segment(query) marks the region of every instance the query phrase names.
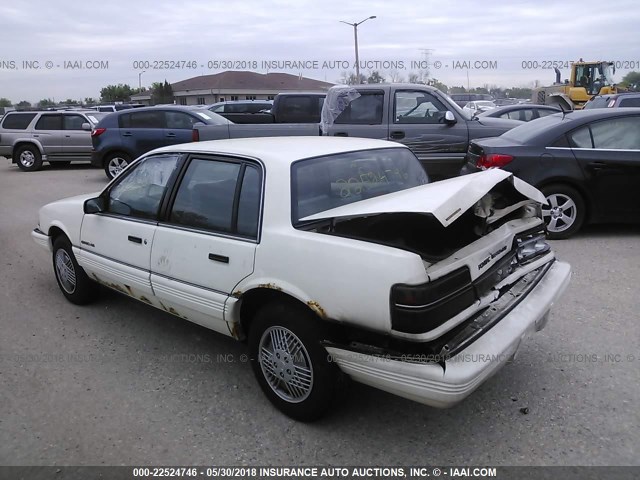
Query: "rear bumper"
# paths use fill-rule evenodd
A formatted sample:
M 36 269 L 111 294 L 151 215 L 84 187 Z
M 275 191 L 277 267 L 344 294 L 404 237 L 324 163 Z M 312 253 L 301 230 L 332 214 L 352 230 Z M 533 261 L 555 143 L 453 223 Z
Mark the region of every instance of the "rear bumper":
M 51 241 L 50 237 L 36 228 L 31 233 L 31 235 L 36 244 L 37 244 L 49 252 L 52 252 L 52 248 Z
M 466 348 L 444 362 L 444 367 L 437 363 L 416 363 L 390 359 L 346 350 L 332 346 L 326 348 L 334 362 L 354 380 L 427 405 L 443 408 L 452 406 L 464 399 L 513 357 L 522 341 L 528 334 L 542 329 L 546 325 L 550 308 L 565 290 L 570 280 L 571 270 L 569 264 L 556 261 L 537 284 L 520 303 L 501 319 L 495 326 Z

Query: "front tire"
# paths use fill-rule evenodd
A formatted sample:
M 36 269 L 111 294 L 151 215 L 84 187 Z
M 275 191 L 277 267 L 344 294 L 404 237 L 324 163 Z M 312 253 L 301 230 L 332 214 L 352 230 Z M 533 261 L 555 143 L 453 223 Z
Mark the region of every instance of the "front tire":
M 543 218 L 547 224 L 548 236 L 551 239 L 564 239 L 568 238 L 577 232 L 582 226 L 586 217 L 586 211 L 585 202 L 579 192 L 568 185 L 554 184 L 542 188 L 541 190 L 548 202 L 548 205 L 543 205 L 542 210 Z
M 285 303 L 272 303 L 261 309 L 252 322 L 249 333 L 249 347 L 253 371 L 261 388 L 272 404 L 289 417 L 301 421 L 312 421 L 321 417 L 331 405 L 340 376 L 340 372 L 336 366 L 329 361 L 327 352 L 320 343 L 323 338 L 321 321 L 303 306 Z
M 19 147 L 15 155 L 18 167 L 23 171 L 27 171 L 27 172 L 40 170 L 42 167 L 42 157 L 38 148 L 34 145 L 26 145 Z
M 125 153 L 121 152 L 116 152 L 110 154 L 105 157 L 104 162 L 104 169 L 107 176 L 110 180 L 114 178 L 121 173 L 124 168 L 131 162 L 130 156 Z
M 97 298 L 99 290 L 99 286 L 88 277 L 83 269 L 78 264 L 73 253 L 71 244 L 66 237 L 59 237 L 54 241 L 53 250 L 53 264 L 56 280 L 64 296 L 71 302 L 78 305 L 84 305 L 90 303 Z

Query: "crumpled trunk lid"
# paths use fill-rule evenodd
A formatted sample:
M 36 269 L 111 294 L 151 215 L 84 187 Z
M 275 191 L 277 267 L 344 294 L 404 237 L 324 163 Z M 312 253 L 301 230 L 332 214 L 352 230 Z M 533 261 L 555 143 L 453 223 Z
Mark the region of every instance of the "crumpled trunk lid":
M 490 169 L 485 171 L 419 186 L 409 189 L 356 202 L 302 218 L 301 221 L 328 219 L 342 219 L 382 214 L 403 213 L 429 214 L 436 218 L 442 226 L 449 227 L 500 183 L 505 191 L 518 201 L 531 200 L 540 203 L 546 203 L 545 197 L 540 191 L 506 171 L 498 169 Z

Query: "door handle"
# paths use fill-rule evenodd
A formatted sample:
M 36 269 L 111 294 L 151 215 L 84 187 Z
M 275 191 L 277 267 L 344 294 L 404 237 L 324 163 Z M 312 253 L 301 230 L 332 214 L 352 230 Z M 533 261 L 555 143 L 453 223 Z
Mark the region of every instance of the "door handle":
M 403 131 L 395 131 L 390 133 L 390 138 L 395 139 L 403 139 L 405 136 L 405 132 Z
M 132 133 L 130 132 L 126 132 L 122 134 L 122 136 L 126 136 L 127 137 L 132 136 Z
M 66 138 L 71 138 L 71 135 L 65 135 Z
M 335 135 L 333 136 L 344 137 L 348 137 L 348 133 L 346 132 L 337 132 L 333 134 Z
M 208 258 L 211 260 L 219 262 L 228 264 L 229 262 L 229 257 L 227 256 L 219 255 L 211 253 L 209 253 Z
M 128 240 L 134 243 L 141 244 L 142 244 L 142 239 L 139 237 L 129 235 L 128 238 Z
M 165 136 L 171 138 L 175 138 L 176 136 L 177 135 L 173 133 L 169 133 Z
M 37 134 L 33 134 L 34 139 L 35 138 L 39 137 L 39 135 Z
M 605 162 L 597 161 L 595 161 L 593 162 L 588 163 L 588 166 L 592 168 L 597 170 L 607 168 L 610 166 Z

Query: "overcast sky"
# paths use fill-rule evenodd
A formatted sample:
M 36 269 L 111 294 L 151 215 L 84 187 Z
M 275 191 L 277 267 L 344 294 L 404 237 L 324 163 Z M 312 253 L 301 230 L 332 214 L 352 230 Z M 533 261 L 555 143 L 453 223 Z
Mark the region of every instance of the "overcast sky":
M 256 71 L 266 73 L 266 61 L 304 61 L 307 65 L 286 72 L 337 83 L 345 70 L 341 62 L 349 62 L 349 71 L 353 71 L 354 51 L 353 28 L 338 21 L 358 22 L 372 15 L 378 16 L 358 27 L 360 62 L 387 62 L 395 71 L 379 68 L 383 77 L 408 79 L 410 73 L 424 73 L 415 62 L 429 60 L 429 74 L 449 85 L 468 85 L 530 86 L 535 79 L 548 84 L 554 80 L 554 69 L 543 69 L 544 62 L 606 59 L 620 62 L 615 77 L 619 81 L 629 69 L 640 71 L 640 9 L 634 0 L 618 0 L 611 6 L 595 0 L 563 2 L 544 0 L 498 2 L 405 0 L 397 2 L 367 0 L 335 1 L 270 1 L 252 0 L 232 2 L 228 0 L 134 1 L 111 0 L 107 2 L 29 0 L 0 5 L 0 97 L 34 102 L 47 97 L 60 101 L 69 98 L 99 97 L 100 88 L 109 84 L 125 83 L 137 88 L 140 72 L 143 87 L 164 79 L 173 82 L 199 75 L 221 72 L 230 68 L 215 68 L 214 61 L 229 61 L 236 67 L 257 65 Z M 153 69 L 158 61 L 191 62 L 196 68 Z M 86 69 L 86 61 L 96 61 L 109 68 Z M 83 68 L 65 68 L 65 61 L 76 67 L 78 60 Z M 37 62 L 38 69 L 28 67 L 22 62 Z M 368 75 L 372 69 L 366 67 L 360 72 Z M 569 69 L 561 68 L 564 79 Z M 151 64 L 133 65 L 140 60 Z

